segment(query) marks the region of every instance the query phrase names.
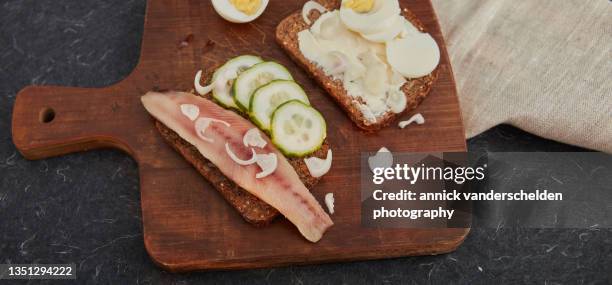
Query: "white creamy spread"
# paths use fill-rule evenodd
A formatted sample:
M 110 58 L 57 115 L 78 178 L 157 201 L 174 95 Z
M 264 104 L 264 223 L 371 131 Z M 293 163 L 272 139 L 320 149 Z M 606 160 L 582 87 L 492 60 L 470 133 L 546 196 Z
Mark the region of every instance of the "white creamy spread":
M 335 80 L 341 80 L 346 91 L 353 98 L 353 102 L 369 123 L 376 123 L 379 118 L 388 113 L 402 113 L 406 108 L 407 102 L 401 87 L 407 82 L 407 78 L 423 77 L 435 69 L 439 60 L 439 49 L 429 34 L 422 33 L 400 14 L 399 4 L 398 0 L 375 0 L 371 11 L 364 13 L 357 12 L 343 6 L 340 10 L 335 10 L 324 13 L 309 28 L 298 33 L 299 48 L 303 55 Z
M 386 60 L 385 44 L 370 42 L 358 34 L 349 30 L 342 24 L 338 10 L 324 13 L 315 23 L 310 30 L 305 30 L 299 33 L 298 37 L 301 51 L 306 58 L 315 63 L 329 76 L 343 81 L 344 87 L 348 94 L 364 104 L 359 107 L 370 122 L 374 122 L 391 109 L 387 99 L 393 92 L 400 92 L 400 88 L 406 81 L 403 76 L 393 70 Z M 338 67 L 344 67 L 340 73 Z

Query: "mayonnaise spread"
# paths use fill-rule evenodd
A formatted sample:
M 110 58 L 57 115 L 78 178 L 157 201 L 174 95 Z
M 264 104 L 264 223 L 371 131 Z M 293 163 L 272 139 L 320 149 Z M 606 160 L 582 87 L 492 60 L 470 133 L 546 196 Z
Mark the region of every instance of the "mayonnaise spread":
M 342 81 L 345 89 L 349 95 L 353 97 L 354 101 L 364 113 L 369 121 L 373 123 L 391 109 L 392 100 L 388 100 L 393 93 L 400 92 L 400 88 L 406 81 L 402 75 L 394 71 L 386 61 L 386 52 L 385 45 L 368 41 L 358 34 L 347 29 L 341 22 L 338 9 L 324 14 L 314 23 L 311 29 L 302 31 L 298 35 L 300 50 L 305 57 L 319 66 L 329 76 Z
M 376 0 L 371 11 L 365 13 L 350 9 L 352 4 L 323 14 L 309 28 L 298 33 L 299 48 L 304 57 L 315 64 L 335 80 L 340 80 L 346 92 L 352 97 L 354 106 L 361 111 L 368 124 L 374 124 L 387 113 L 402 113 L 407 105 L 405 94 L 400 88 L 407 82 L 407 78 L 414 78 L 426 75 L 437 66 L 439 54 L 435 43 L 428 34 L 423 34 L 399 13 L 399 5 L 393 0 Z M 429 48 L 436 49 L 423 65 L 418 54 L 398 56 L 399 51 L 405 50 L 409 52 L 426 50 Z M 416 47 L 412 47 L 416 42 L 403 40 L 404 38 L 427 42 Z M 405 56 L 415 59 L 411 63 L 404 60 Z M 386 30 L 395 30 L 389 39 Z M 364 28 L 375 27 L 367 30 L 368 34 L 364 34 Z M 384 39 L 384 43 L 371 38 Z M 393 15 L 384 20 L 382 16 Z M 362 29 L 357 32 L 356 27 Z

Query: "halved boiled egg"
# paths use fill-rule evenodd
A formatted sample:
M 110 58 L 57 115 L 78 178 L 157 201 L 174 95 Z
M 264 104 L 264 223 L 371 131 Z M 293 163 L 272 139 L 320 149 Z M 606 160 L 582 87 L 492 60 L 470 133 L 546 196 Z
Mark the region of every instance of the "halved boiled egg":
M 268 4 L 269 0 L 213 0 L 211 1 L 216 12 L 223 18 L 228 21 L 235 23 L 245 23 L 250 22 L 254 20 L 260 16 L 264 11 Z
M 367 34 L 361 34 L 364 38 L 370 41 L 380 43 L 384 43 L 391 40 L 395 38 L 405 29 L 404 24 L 405 19 L 398 15 L 398 16 L 391 18 L 391 22 L 389 26 L 384 28 L 383 30 L 375 33 Z
M 399 0 L 342 0 L 340 11 L 340 16 L 342 21 L 349 29 L 362 34 L 372 34 L 381 33 L 385 30 L 386 26 L 390 25 L 400 14 Z

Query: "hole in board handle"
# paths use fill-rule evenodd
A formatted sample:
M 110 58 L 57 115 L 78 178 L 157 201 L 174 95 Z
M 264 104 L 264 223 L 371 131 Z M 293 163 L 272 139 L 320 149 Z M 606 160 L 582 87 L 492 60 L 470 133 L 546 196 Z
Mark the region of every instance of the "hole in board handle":
M 48 107 L 42 108 L 39 114 L 39 120 L 40 122 L 45 124 L 49 123 L 53 121 L 55 117 L 55 112 L 52 108 Z

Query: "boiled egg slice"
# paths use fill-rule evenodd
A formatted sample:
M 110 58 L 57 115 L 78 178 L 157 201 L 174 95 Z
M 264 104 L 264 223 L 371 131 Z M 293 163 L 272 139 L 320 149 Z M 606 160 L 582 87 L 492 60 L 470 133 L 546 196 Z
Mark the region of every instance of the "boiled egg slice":
M 397 17 L 401 12 L 398 0 L 371 0 L 366 2 L 372 2 L 372 5 L 364 5 L 366 6 L 357 5 L 358 0 L 343 0 L 340 9 L 340 17 L 342 21 L 349 29 L 362 34 L 371 34 L 382 33 L 387 25 L 391 22 L 388 21 L 395 21 L 391 18 Z
M 245 23 L 253 21 L 261 15 L 267 7 L 269 0 L 211 0 L 212 3 L 215 10 L 221 17 L 230 22 L 237 23 Z
M 364 38 L 370 41 L 380 43 L 384 43 L 393 39 L 399 35 L 405 29 L 404 24 L 405 19 L 399 15 L 390 19 L 393 20 L 388 27 L 379 32 L 374 33 L 370 34 L 361 34 Z
M 438 66 L 440 59 L 440 50 L 435 40 L 427 33 L 416 32 L 409 33 L 403 38 L 397 38 L 386 43 L 387 60 L 394 70 L 407 78 L 417 78 L 425 76 L 429 74 Z

